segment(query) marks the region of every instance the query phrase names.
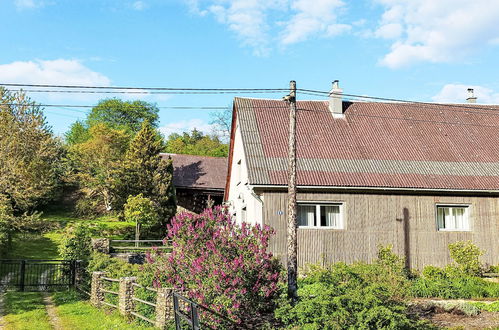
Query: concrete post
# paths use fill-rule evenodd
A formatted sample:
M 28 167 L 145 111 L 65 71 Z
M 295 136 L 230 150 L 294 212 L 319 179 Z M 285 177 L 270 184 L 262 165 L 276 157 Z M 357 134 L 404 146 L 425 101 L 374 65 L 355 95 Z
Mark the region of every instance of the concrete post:
M 161 329 L 165 329 L 166 325 L 168 321 L 173 319 L 173 295 L 172 297 L 173 289 L 171 288 L 159 288 L 158 290 L 156 304 L 156 311 L 155 326 Z
M 108 254 L 110 253 L 110 240 L 106 238 L 92 238 L 91 242 L 92 246 L 92 249 L 96 251 L 101 253 Z
M 100 307 L 101 304 L 104 299 L 104 292 L 102 292 L 102 277 L 103 277 L 105 273 L 103 272 L 92 272 L 91 293 L 90 302 L 96 307 Z
M 119 287 L 119 303 L 118 305 L 120 314 L 128 318 L 131 317 L 131 312 L 134 311 L 134 302 L 133 298 L 134 294 L 134 285 L 133 285 L 136 281 L 136 277 L 126 277 L 120 278 Z

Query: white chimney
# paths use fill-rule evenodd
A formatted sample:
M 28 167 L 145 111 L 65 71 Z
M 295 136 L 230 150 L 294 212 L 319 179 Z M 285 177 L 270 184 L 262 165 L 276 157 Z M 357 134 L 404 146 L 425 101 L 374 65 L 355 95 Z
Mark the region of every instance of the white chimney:
M 335 118 L 341 118 L 343 117 L 343 113 L 342 96 L 343 90 L 339 88 L 339 82 L 340 81 L 336 80 L 332 82 L 332 88 L 329 94 L 329 109 Z
M 468 96 L 466 100 L 469 103 L 476 103 L 477 97 L 474 96 L 474 90 L 473 88 L 469 88 L 467 89 L 468 95 Z

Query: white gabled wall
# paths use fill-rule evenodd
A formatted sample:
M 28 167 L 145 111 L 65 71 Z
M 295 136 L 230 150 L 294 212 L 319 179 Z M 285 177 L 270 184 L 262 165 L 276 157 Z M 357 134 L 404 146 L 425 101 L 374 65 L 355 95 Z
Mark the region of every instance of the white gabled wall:
M 249 184 L 248 177 L 247 161 L 245 155 L 239 122 L 237 118 L 235 133 L 232 158 L 230 183 L 229 184 L 229 192 L 227 200 L 230 212 L 235 215 L 236 220 L 239 224 L 244 221 L 253 224 L 263 224 L 262 214 L 263 208 L 262 201 L 254 194 L 253 189 Z

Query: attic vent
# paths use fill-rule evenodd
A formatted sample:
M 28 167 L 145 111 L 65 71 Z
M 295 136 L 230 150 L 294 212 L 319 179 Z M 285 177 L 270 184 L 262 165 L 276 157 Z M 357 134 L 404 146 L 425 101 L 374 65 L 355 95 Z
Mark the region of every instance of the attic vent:
M 332 82 L 332 88 L 329 94 L 329 109 L 335 118 L 341 118 L 343 117 L 343 113 L 342 96 L 343 90 L 339 88 L 339 82 L 340 81 L 336 80 Z
M 469 103 L 476 103 L 477 99 L 477 96 L 476 98 L 474 94 L 474 90 L 473 88 L 469 88 L 467 89 L 468 95 L 468 96 L 466 100 Z

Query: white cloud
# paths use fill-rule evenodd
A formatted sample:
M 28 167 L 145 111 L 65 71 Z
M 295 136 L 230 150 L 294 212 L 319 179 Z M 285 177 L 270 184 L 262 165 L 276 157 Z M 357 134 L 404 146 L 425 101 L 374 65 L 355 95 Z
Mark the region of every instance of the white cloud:
M 312 5 L 309 0 L 208 0 L 204 1 L 198 0 L 184 0 L 189 7 L 191 12 L 203 16 L 209 14 L 213 15 L 219 23 L 226 25 L 229 29 L 234 32 L 244 45 L 253 48 L 256 55 L 266 55 L 275 43 L 286 45 L 305 41 L 312 37 L 332 37 L 350 30 L 350 25 L 337 23 L 338 12 L 346 6 L 342 0 L 314 0 Z
M 195 127 L 199 131 L 204 132 L 202 133 L 208 134 L 213 132 L 214 126 L 207 123 L 200 119 L 192 119 L 190 120 L 185 120 L 177 122 L 170 123 L 165 125 L 160 128 L 161 133 L 166 137 L 173 133 L 191 132 Z
M 131 5 L 134 10 L 141 11 L 147 9 L 148 5 L 143 1 L 136 1 L 131 4 L 133 5 Z
M 385 11 L 375 32 L 375 36 L 394 40 L 390 52 L 381 60 L 381 64 L 393 68 L 398 68 L 417 62 L 425 61 L 430 62 L 449 62 L 458 60 L 489 44 L 493 44 L 499 38 L 499 2 L 484 0 L 416 0 L 374 0 L 385 7 Z
M 296 0 L 291 3 L 292 8 L 296 13 L 287 23 L 281 42 L 286 45 L 307 40 L 310 37 L 317 34 L 328 36 L 333 36 L 338 35 L 350 29 L 349 25 L 337 23 L 337 11 L 346 5 L 340 0 L 315 0 L 311 5 L 309 0 Z
M 111 80 L 103 74 L 93 71 L 85 66 L 78 60 L 58 59 L 54 60 L 18 61 L 0 65 L 0 81 L 4 83 L 36 84 L 59 85 L 75 85 L 98 86 L 111 86 Z M 95 95 L 89 95 L 44 93 L 40 95 L 47 95 L 52 99 L 96 99 Z
M 19 61 L 0 65 L 0 81 L 7 83 L 45 84 L 68 85 L 73 85 L 110 86 L 110 79 L 102 74 L 91 70 L 77 60 L 57 59 L 55 60 L 49 60 Z
M 443 103 L 465 103 L 468 96 L 467 89 L 469 88 L 473 88 L 475 97 L 477 97 L 477 103 L 492 104 L 499 104 L 499 92 L 496 92 L 489 88 L 481 86 L 475 85 L 453 84 L 447 84 L 440 90 L 438 94 L 432 97 L 432 101 Z

